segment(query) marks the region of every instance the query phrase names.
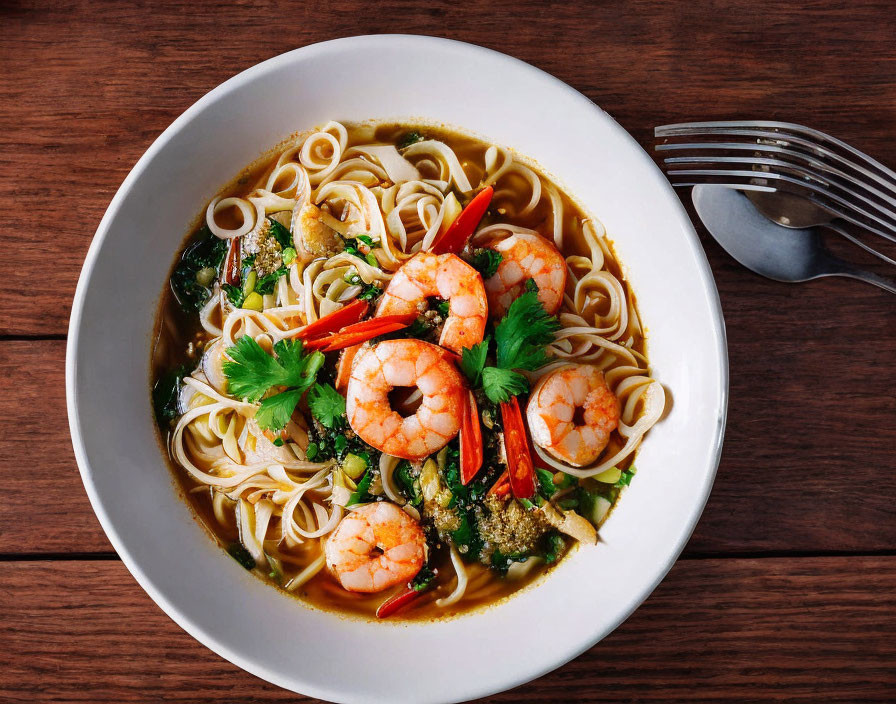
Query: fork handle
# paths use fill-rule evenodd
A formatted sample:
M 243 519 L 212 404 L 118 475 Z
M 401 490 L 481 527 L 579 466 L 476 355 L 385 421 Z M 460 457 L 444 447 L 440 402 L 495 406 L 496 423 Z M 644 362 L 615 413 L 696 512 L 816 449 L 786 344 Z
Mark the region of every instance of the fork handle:
M 828 229 L 845 238 L 866 251 L 880 259 L 896 267 L 896 260 L 895 260 L 876 250 L 863 242 L 843 228 L 833 222 L 823 224 L 824 228 Z
M 858 280 L 871 284 L 891 293 L 896 294 L 896 283 L 883 277 L 870 272 L 855 268 L 850 265 L 843 263 L 841 268 L 830 272 L 830 275 L 837 276 L 841 276 Z

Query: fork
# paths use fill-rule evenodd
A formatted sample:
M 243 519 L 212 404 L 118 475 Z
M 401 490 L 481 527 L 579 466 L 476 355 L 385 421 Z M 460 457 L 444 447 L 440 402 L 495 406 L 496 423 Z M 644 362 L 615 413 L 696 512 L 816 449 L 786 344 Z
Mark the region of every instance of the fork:
M 895 261 L 851 234 L 844 228 L 850 225 L 896 243 L 896 173 L 872 158 L 838 139 L 817 130 L 792 123 L 765 121 L 716 121 L 672 124 L 656 127 L 657 151 L 675 154 L 664 158 L 663 166 L 674 187 L 688 187 L 700 184 L 718 184 L 749 193 L 760 208 L 765 194 L 789 194 L 801 197 L 811 203 L 820 225 L 826 226 L 888 263 L 896 265 Z M 786 217 L 775 221 L 787 226 Z

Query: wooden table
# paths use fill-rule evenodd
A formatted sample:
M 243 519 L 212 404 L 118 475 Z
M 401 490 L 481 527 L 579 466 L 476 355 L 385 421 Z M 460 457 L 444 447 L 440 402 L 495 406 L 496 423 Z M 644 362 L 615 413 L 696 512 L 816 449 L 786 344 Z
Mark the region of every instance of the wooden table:
M 174 625 L 136 584 L 112 551 L 90 508 L 73 459 L 64 406 L 63 359 L 71 297 L 87 247 L 104 210 L 124 176 L 157 135 L 196 99 L 236 72 L 292 48 L 344 35 L 396 31 L 447 36 L 505 51 L 556 75 L 600 104 L 650 150 L 653 125 L 691 119 L 762 117 L 811 123 L 896 166 L 896 16 L 888 2 L 741 2 L 673 3 L 656 0 L 578 4 L 519 0 L 514 3 L 389 2 L 293 3 L 164 1 L 128 6 L 105 1 L 37 2 L 10 0 L 0 5 L 0 222 L 6 266 L 0 282 L 0 466 L 5 489 L 0 506 L 0 700 L 14 702 L 267 702 L 299 699 L 241 671 L 204 648 Z M 722 297 L 729 335 L 731 398 L 725 450 L 710 503 L 682 558 L 645 604 L 619 629 L 575 662 L 492 701 L 894 701 L 896 695 L 896 298 L 867 286 L 836 279 L 792 286 L 760 279 L 736 265 L 701 231 Z

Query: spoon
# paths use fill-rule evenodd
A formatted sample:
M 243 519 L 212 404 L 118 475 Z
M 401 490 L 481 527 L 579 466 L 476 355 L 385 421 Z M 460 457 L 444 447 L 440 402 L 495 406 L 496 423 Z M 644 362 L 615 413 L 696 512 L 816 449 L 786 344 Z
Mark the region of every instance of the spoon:
M 692 199 L 696 210 L 706 228 L 726 251 L 743 266 L 765 277 L 782 282 L 800 282 L 828 276 L 841 276 L 860 280 L 879 287 L 891 293 L 896 293 L 896 284 L 875 274 L 859 269 L 836 257 L 824 247 L 821 236 L 816 229 L 783 227 L 770 221 L 756 209 L 747 197 L 737 190 L 718 185 L 696 185 L 692 191 Z
M 788 228 L 799 229 L 814 227 L 823 227 L 832 231 L 847 239 L 873 255 L 896 267 L 896 260 L 870 247 L 837 224 L 838 216 L 826 208 L 806 197 L 780 191 L 745 191 L 744 195 L 751 201 L 758 211 L 771 221 Z

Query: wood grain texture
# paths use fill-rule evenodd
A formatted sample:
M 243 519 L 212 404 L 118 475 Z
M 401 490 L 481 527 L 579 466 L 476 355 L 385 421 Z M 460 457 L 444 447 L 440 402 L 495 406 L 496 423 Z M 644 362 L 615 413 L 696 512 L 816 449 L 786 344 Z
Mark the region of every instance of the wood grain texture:
M 890 702 L 896 683 L 896 557 L 685 561 L 679 563 L 647 602 L 613 634 L 578 659 L 547 676 L 489 700 L 495 702 L 655 702 L 665 704 L 721 701 L 856 702 Z M 173 702 L 242 704 L 302 700 L 243 672 L 198 644 L 165 616 L 136 585 L 120 562 L 25 562 L 5 565 L 0 575 L 0 643 L 0 700 L 7 702 Z
M 298 698 L 239 671 L 193 641 L 156 608 L 116 561 L 21 560 L 33 553 L 48 557 L 110 551 L 83 491 L 68 437 L 63 388 L 64 340 L 9 338 L 65 335 L 75 282 L 94 230 L 118 186 L 141 154 L 178 114 L 217 84 L 259 61 L 312 42 L 363 33 L 409 32 L 466 40 L 512 54 L 565 80 L 609 112 L 650 151 L 654 125 L 694 119 L 763 118 L 810 123 L 896 167 L 896 58 L 893 3 L 748 0 L 671 3 L 654 0 L 591 2 L 454 2 L 323 0 L 314 3 L 74 0 L 8 0 L 0 4 L 0 232 L 8 265 L 0 284 L 0 472 L 5 490 L 0 506 L 0 556 L 5 560 L 0 577 L 0 700 L 14 702 L 295 702 Z M 681 560 L 645 605 L 614 634 L 579 659 L 532 684 L 492 699 L 496 702 L 894 701 L 896 674 L 896 509 L 896 299 L 870 287 L 835 279 L 791 287 L 761 279 L 740 268 L 698 227 L 719 287 L 728 329 L 731 381 L 728 433 L 714 493 L 684 555 L 726 558 Z M 736 559 L 747 552 L 764 559 Z

